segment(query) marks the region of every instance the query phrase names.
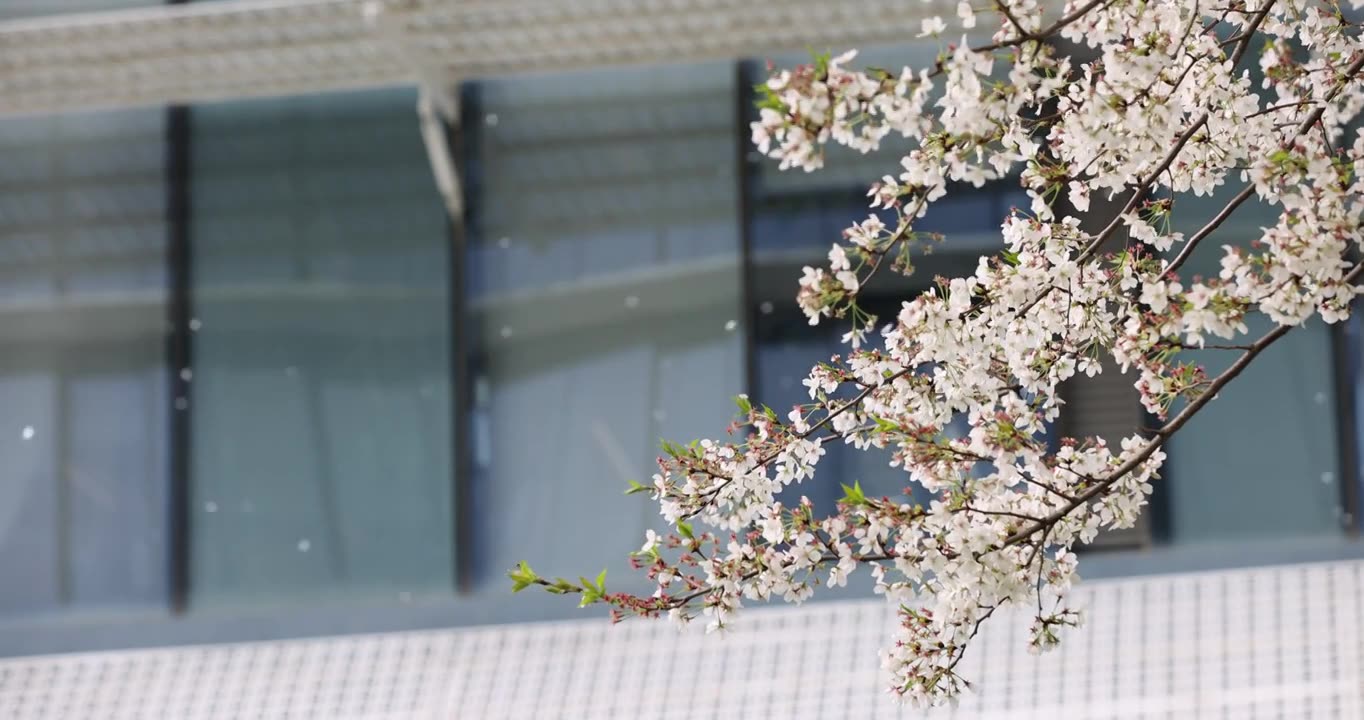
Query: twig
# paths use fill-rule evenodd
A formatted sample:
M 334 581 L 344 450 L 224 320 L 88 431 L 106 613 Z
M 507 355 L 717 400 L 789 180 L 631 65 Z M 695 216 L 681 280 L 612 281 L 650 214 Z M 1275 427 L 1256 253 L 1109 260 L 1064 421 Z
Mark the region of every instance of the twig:
M 1209 384 L 1207 390 L 1193 400 L 1174 418 L 1156 431 L 1155 436 L 1143 449 L 1077 497 L 1036 524 L 1015 533 L 1003 542 L 1004 547 L 1016 544 L 1057 522 L 1082 505 L 1104 494 L 1112 485 L 1142 464 L 1170 437 L 1191 419 L 1248 366 L 1255 357 L 1296 326 L 1282 325 L 1262 336 L 1225 371 Z M 1364 272 L 1364 264 L 1359 264 L 1342 279 L 1348 283 L 1352 282 Z

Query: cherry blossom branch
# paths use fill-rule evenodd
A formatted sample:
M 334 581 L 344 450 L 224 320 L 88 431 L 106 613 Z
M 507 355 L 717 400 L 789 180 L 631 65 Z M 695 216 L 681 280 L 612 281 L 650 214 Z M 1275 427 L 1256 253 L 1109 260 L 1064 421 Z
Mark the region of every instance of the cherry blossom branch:
M 893 229 L 872 213 L 830 248 L 828 269 L 805 267 L 796 302 L 813 325 L 830 318 L 852 324 L 848 352 L 814 366 L 804 382 L 812 402 L 795 406 L 785 420 L 739 397 L 741 439 L 665 445 L 653 483 L 629 490 L 650 493 L 677 534 L 661 539 L 651 531 L 631 562 L 658 586 L 650 598 L 605 592 L 604 578 L 537 582 L 527 567 L 513 572 L 513 583 L 611 604 L 612 614 L 667 615 L 680 623 L 705 614 L 710 630 L 725 627 L 744 599 L 804 601 L 818 585 L 841 586 L 859 565 L 868 565 L 880 593 L 902 602 L 899 628 L 883 656 L 896 696 L 918 703 L 940 703 L 966 688 L 957 665 L 981 624 L 1006 603 L 1034 612 L 1029 647 L 1044 651 L 1081 618 L 1065 599 L 1078 567 L 1072 548 L 1103 531 L 1136 523 L 1172 437 L 1269 346 L 1313 315 L 1334 323 L 1349 316 L 1363 266 L 1348 263 L 1364 246 L 1364 137 L 1345 138 L 1346 123 L 1364 104 L 1357 78 L 1364 61 L 1355 26 L 1316 0 L 1202 8 L 1198 0 L 1151 3 L 1085 2 L 1048 25 L 1043 4 L 993 0 L 994 45 L 948 47 L 928 69 L 858 72 L 844 67 L 853 55 L 823 56 L 797 70 L 776 72 L 764 85 L 752 141 L 785 168 L 818 169 L 828 142 L 871 153 L 893 131 L 917 146 L 899 160 L 903 171 L 871 186 L 871 210 L 895 210 Z M 1012 210 L 1000 226 L 1004 246 L 965 277 L 937 279 L 931 289 L 910 297 L 880 328 L 879 350 L 858 345 L 878 321 L 857 303 L 893 253 L 891 267 L 907 272 L 915 225 L 932 203 L 967 183 L 978 186 L 1008 177 L 1019 169 L 1032 212 Z M 1099 437 L 1046 439 L 1063 414 L 1062 384 L 1112 370 L 1133 371 L 1141 404 L 1165 424 L 1135 431 L 1115 448 Z M 795 483 L 810 482 L 829 442 L 840 441 L 855 450 L 885 450 L 906 476 L 905 496 L 869 498 L 855 481 L 831 513 L 817 518 L 807 498 L 787 508 Z M 1180 277 L 1188 258 L 1254 195 L 1280 213 L 1247 247 L 1227 247 L 1216 278 Z M 1238 173 L 1249 182 L 1187 239 L 1172 229 L 1177 197 L 1211 194 Z M 1079 230 L 1093 191 L 1127 194 L 1095 234 Z M 1236 353 L 1229 367 L 1213 377 L 1184 353 L 1197 348 Z M 1040 40 L 1054 35 L 1083 49 L 1090 61 L 1062 55 Z M 1234 69 L 1257 52 L 1264 88 Z M 1265 316 L 1276 328 L 1251 340 L 1250 316 Z M 949 25 L 941 18 L 926 18 L 922 35 L 941 37 Z M 975 28 L 977 11 L 963 2 L 957 13 L 962 29 Z M 687 524 L 692 517 L 728 535 L 728 544 Z M 1130 236 L 1121 251 L 1100 256 L 1124 226 Z M 1075 213 L 1058 219 L 1052 207 L 1064 193 Z M 1237 31 L 1224 42 L 1214 31 L 1231 16 Z
M 1031 41 L 1041 42 L 1054 36 L 1067 27 L 1082 19 L 1098 8 L 1112 4 L 1115 0 L 1092 0 L 1069 14 L 1064 16 L 1051 25 L 1037 32 L 1024 32 L 1011 38 L 969 49 L 972 54 L 985 54 L 1022 45 Z M 940 59 L 926 76 L 930 78 L 940 75 L 945 69 L 945 64 Z M 1005 2 L 998 2 L 996 7 L 1003 8 Z
M 1173 163 L 1189 141 L 1208 122 L 1210 115 L 1205 112 L 1188 128 L 1178 137 L 1173 147 L 1153 171 L 1148 174 L 1134 189 L 1129 199 L 1109 223 L 1085 247 L 1080 253 L 1076 262 L 1082 264 L 1093 258 L 1123 223 L 1123 218 L 1143 199 L 1150 188 Z M 1052 288 L 1048 286 L 1017 310 L 1014 316 L 1021 317 L 1027 314 L 1051 292 Z
M 1237 46 L 1231 57 L 1230 62 L 1233 68 L 1237 66 L 1249 48 L 1250 42 L 1260 26 L 1268 15 L 1274 4 L 1275 0 L 1264 0 L 1262 8 L 1253 16 L 1245 31 L 1223 43 L 1224 45 L 1236 42 Z
M 1017 31 L 1020 36 L 1025 36 L 1030 33 L 1020 22 L 1010 9 L 1006 0 L 995 0 L 995 6 L 1000 13 L 1010 22 Z
M 1249 347 L 1229 368 L 1221 373 L 1209 386 L 1207 390 L 1194 399 L 1173 419 L 1156 431 L 1155 436 L 1143 449 L 1124 462 L 1103 479 L 1051 514 L 1034 525 L 1014 533 L 1004 541 L 1003 546 L 1014 545 L 1051 526 L 1088 502 L 1102 495 L 1115 483 L 1144 463 L 1170 437 L 1181 428 L 1212 400 L 1216 398 L 1221 389 L 1242 373 L 1258 355 L 1293 329 L 1291 325 L 1281 325 L 1263 336 Z M 1353 283 L 1364 271 L 1364 263 L 1353 268 L 1344 278 L 1345 283 Z
M 846 411 L 858 406 L 875 390 L 888 386 L 897 379 L 908 375 L 911 371 L 905 369 L 886 377 L 881 385 L 867 386 L 851 399 L 829 412 L 819 421 L 804 431 L 792 434 L 795 438 L 803 440 L 810 437 Z M 708 473 L 723 481 L 702 496 L 702 504 L 685 515 L 682 519 L 690 519 L 702 513 L 707 509 L 709 501 L 732 483 L 735 478 Z M 764 468 L 782 453 L 778 448 L 766 454 L 755 462 L 755 467 Z
M 1246 186 L 1224 206 L 1222 210 L 1203 227 L 1187 240 L 1184 247 L 1167 269 L 1171 272 L 1176 271 L 1190 257 L 1200 241 L 1212 233 L 1228 219 L 1239 206 L 1256 193 L 1255 186 L 1252 182 Z M 1364 67 L 1364 52 L 1343 72 L 1343 77 L 1337 87 L 1321 102 L 1307 101 L 1277 106 L 1273 110 L 1315 104 L 1315 108 L 1301 124 L 1291 138 L 1295 138 L 1307 132 L 1315 125 L 1319 124 L 1327 106 L 1345 84 L 1353 81 Z M 1272 0 L 1267 0 L 1265 9 L 1266 13 L 1272 3 Z
M 1239 206 L 1255 194 L 1255 186 L 1251 184 L 1245 187 L 1224 206 L 1218 214 L 1193 235 L 1188 238 L 1180 252 L 1167 268 L 1169 272 L 1177 271 L 1187 260 L 1201 241 L 1221 226 L 1235 211 Z

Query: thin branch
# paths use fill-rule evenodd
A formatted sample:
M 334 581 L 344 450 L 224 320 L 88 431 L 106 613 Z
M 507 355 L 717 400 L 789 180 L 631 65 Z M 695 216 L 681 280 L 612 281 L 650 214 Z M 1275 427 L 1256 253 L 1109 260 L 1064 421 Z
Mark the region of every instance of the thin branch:
M 1211 343 L 1200 345 L 1181 342 L 1172 342 L 1168 345 L 1185 350 L 1202 350 L 1206 349 L 1225 350 L 1247 351 L 1253 349 L 1253 345 L 1247 344 L 1215 344 Z
M 1265 0 L 1263 7 L 1257 12 L 1238 41 L 1239 42 L 1230 60 L 1232 68 L 1235 68 L 1250 47 L 1250 43 L 1254 35 L 1272 7 L 1276 0 Z
M 1323 104 L 1317 108 L 1300 129 L 1298 134 L 1302 134 L 1321 118 L 1326 108 L 1326 103 L 1333 101 L 1364 65 L 1364 52 L 1360 52 L 1354 62 L 1342 73 L 1340 82 L 1328 93 Z
M 1335 157 L 1335 151 L 1330 140 L 1328 131 L 1323 120 L 1319 118 L 1317 125 L 1320 131 L 1323 143 L 1329 156 Z
M 1077 258 L 1076 262 L 1082 264 L 1094 256 L 1107 240 L 1115 233 L 1122 222 L 1122 218 L 1136 206 L 1149 190 L 1151 185 L 1170 167 L 1188 142 L 1210 119 L 1209 113 L 1204 112 L 1198 120 L 1181 135 L 1171 150 L 1154 170 L 1138 184 L 1129 200 L 1106 227 L 1090 242 Z M 1046 297 L 1052 289 L 1049 285 L 1015 312 L 1015 317 L 1022 317 Z
M 896 380 L 909 374 L 911 370 L 907 368 L 889 376 L 879 385 L 867 386 L 846 403 L 828 412 L 825 417 L 802 432 L 794 435 L 796 439 L 805 440 L 847 410 L 861 403 L 874 390 L 887 387 Z M 689 519 L 703 512 L 713 498 L 723 489 L 733 482 L 733 477 L 720 475 L 701 468 L 711 477 L 722 478 L 722 482 L 702 495 L 703 502 L 699 507 L 683 516 L 683 519 Z M 753 468 L 763 468 L 780 454 L 781 450 L 777 449 L 759 458 Z
M 1024 514 L 1007 511 L 997 510 L 987 510 L 973 507 L 968 504 L 963 506 L 966 511 L 985 515 L 1005 517 L 1011 517 L 1028 521 L 1036 522 L 1042 519 Z
M 1167 273 L 1175 271 L 1190 257 L 1199 242 L 1216 230 L 1231 214 L 1238 207 L 1255 193 L 1255 184 L 1251 183 L 1241 190 L 1218 214 L 1196 233 L 1187 240 L 1184 247 L 1167 269 Z M 1317 104 L 1314 109 L 1289 140 L 1305 133 L 1320 122 L 1329 102 L 1364 68 L 1364 52 L 1345 70 L 1341 81 L 1322 102 L 1308 101 L 1275 107 L 1262 112 L 1290 107 Z
M 1074 502 L 1074 497 L 1057 489 L 1051 485 L 1035 479 L 1024 476 L 1024 480 L 1029 483 L 1041 488 L 1067 501 Z
M 1204 112 L 1186 131 L 1179 136 L 1171 150 L 1160 163 L 1135 189 L 1131 197 L 1124 207 L 1102 231 L 1091 242 L 1076 261 L 1083 262 L 1091 258 L 1121 225 L 1123 216 L 1132 210 L 1145 196 L 1154 182 L 1172 165 L 1192 137 L 1206 125 L 1210 118 L 1210 113 Z
M 1014 15 L 1008 6 L 1007 0 L 995 0 L 995 6 L 1007 19 L 1015 28 L 1018 32 L 1020 36 L 1025 36 L 1029 34 L 1026 29 Z
M 975 638 L 981 627 L 1007 600 L 1004 600 L 999 603 L 990 607 L 983 615 L 975 620 L 971 631 L 968 637 L 968 641 Z M 959 648 L 957 655 L 950 664 L 945 667 L 938 677 L 954 675 L 954 670 L 964 656 L 967 645 L 964 642 Z
M 1048 528 L 1082 505 L 1105 494 L 1110 487 L 1144 462 L 1172 436 L 1218 395 L 1222 388 L 1233 380 L 1263 351 L 1294 328 L 1294 325 L 1281 325 L 1260 338 L 1225 371 L 1212 381 L 1204 392 L 1188 404 L 1178 415 L 1156 431 L 1155 437 L 1140 451 L 1097 483 L 1035 525 L 1016 532 L 1004 541 L 1003 546 L 1009 546 L 1021 542 L 1037 532 Z M 1364 264 L 1359 264 L 1342 279 L 1350 284 L 1364 272 Z
M 1050 26 L 1034 33 L 1027 33 L 1013 38 L 970 49 L 974 53 L 988 53 L 1007 48 L 1018 46 L 1030 41 L 1040 41 L 1045 40 L 1059 31 L 1082 18 L 1095 8 L 1111 4 L 1117 0 L 1092 0 L 1068 15 L 1064 16 Z M 943 61 L 938 61 L 929 73 L 929 78 L 941 73 L 944 69 Z
M 1255 113 L 1246 115 L 1244 119 L 1248 119 L 1260 116 L 1283 109 L 1306 106 L 1315 104 L 1317 100 L 1305 100 L 1305 101 L 1285 103 L 1269 107 Z
M 1184 246 L 1171 264 L 1166 268 L 1166 272 L 1174 272 L 1187 261 L 1199 243 L 1222 225 L 1241 204 L 1255 194 L 1255 188 L 1253 183 L 1248 185 L 1240 192 L 1209 222 L 1186 241 Z

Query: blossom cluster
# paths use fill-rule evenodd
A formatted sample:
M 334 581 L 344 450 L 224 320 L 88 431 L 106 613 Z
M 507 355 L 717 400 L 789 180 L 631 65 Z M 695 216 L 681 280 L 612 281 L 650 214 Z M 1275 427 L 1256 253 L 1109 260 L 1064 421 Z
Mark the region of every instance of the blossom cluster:
M 668 446 L 648 492 L 675 533 L 650 536 L 633 558 L 657 589 L 645 597 L 535 577 L 526 567 L 514 578 L 612 605 L 612 613 L 704 619 L 709 629 L 723 628 L 746 601 L 804 601 L 820 586 L 841 586 L 861 567 L 900 609 L 900 625 L 882 657 L 892 693 L 920 705 L 950 700 L 967 685 L 955 669 L 981 624 L 1006 605 L 1033 614 L 1031 648 L 1048 650 L 1081 615 L 1067 600 L 1078 566 L 1075 550 L 1102 531 L 1134 525 L 1159 474 L 1165 442 L 1275 339 L 1315 316 L 1330 324 L 1347 317 L 1358 288 L 1364 205 L 1364 135 L 1349 128 L 1364 106 L 1364 54 L 1357 9 L 1325 1 L 1070 0 L 1060 9 L 1038 0 L 996 0 L 988 12 L 963 1 L 954 17 L 925 19 L 922 32 L 943 48 L 933 66 L 890 71 L 850 69 L 853 52 L 773 74 L 764 87 L 751 139 L 783 168 L 819 169 L 830 142 L 871 153 L 892 133 L 913 142 L 899 169 L 869 185 L 869 216 L 846 230 L 822 268 L 806 267 L 796 297 L 809 322 L 850 321 L 846 353 L 814 366 L 805 381 L 810 402 L 780 413 L 740 397 L 740 415 L 728 438 Z M 894 318 L 875 318 L 858 301 L 882 270 L 909 272 L 909 247 L 929 237 L 914 228 L 936 201 L 958 189 L 998 181 L 1020 182 L 1031 202 L 1001 219 L 1001 246 L 966 277 L 944 279 L 904 302 Z M 1163 423 L 1153 431 L 1136 428 L 1115 447 L 1096 437 L 1046 438 L 1064 412 L 1060 384 L 1106 371 L 1128 372 L 1145 408 Z M 782 504 L 790 485 L 811 482 L 830 442 L 886 452 L 905 477 L 905 497 L 869 497 L 854 483 L 834 508 Z M 1196 248 L 1248 200 L 1273 208 L 1278 218 L 1250 243 L 1223 246 L 1218 277 L 1185 277 L 1179 271 Z M 1195 233 L 1173 232 L 1172 217 L 1188 197 L 1219 195 L 1225 187 L 1238 192 Z M 1212 377 L 1185 353 L 1194 348 L 1234 354 L 1229 369 Z M 1247 339 L 1249 318 L 1257 313 L 1272 322 L 1270 333 Z M 934 496 L 927 504 L 909 501 L 914 486 Z M 949 435 L 947 426 L 964 422 L 969 431 Z

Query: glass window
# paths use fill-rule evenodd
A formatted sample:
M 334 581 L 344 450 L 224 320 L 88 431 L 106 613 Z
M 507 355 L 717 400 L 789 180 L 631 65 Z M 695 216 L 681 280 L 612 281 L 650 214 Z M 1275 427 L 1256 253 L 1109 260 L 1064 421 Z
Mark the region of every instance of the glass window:
M 661 526 L 655 504 L 622 493 L 630 479 L 647 482 L 655 470 L 659 438 L 686 439 L 716 434 L 735 412 L 729 396 L 743 392 L 734 71 L 730 63 L 507 79 L 478 83 L 466 99 L 469 158 L 466 181 L 470 198 L 469 299 L 475 356 L 472 501 L 477 579 L 490 588 L 502 584 L 504 570 L 525 558 L 544 574 L 581 572 L 584 568 L 621 567 L 621 552 L 637 548 L 645 528 Z
M 191 595 L 196 605 L 345 596 L 395 600 L 400 593 L 451 592 L 453 558 L 448 228 L 418 132 L 412 92 L 392 91 L 207 105 L 191 110 L 192 280 L 193 379 L 189 410 L 192 424 Z
M 164 363 L 166 301 L 163 155 L 164 117 L 161 111 L 137 111 L 4 120 L 0 127 L 0 305 L 0 487 L 0 564 L 8 580 L 0 586 L 0 616 L 115 607 L 164 606 L 166 593 L 166 377 Z
M 1333 385 L 1330 329 L 1316 319 L 1290 333 L 1266 351 L 1171 440 L 1162 482 L 1168 483 L 1171 541 L 1185 543 L 1248 539 L 1268 539 L 1340 535 L 1342 507 L 1337 450 L 1337 418 Z M 1211 377 L 1233 361 L 1226 351 L 1202 351 L 1201 356 Z M 1254 337 L 1273 328 L 1268 320 L 1258 316 L 1248 323 Z
M 1170 541 L 1178 543 L 1339 536 L 1342 510 L 1330 327 L 1314 319 L 1276 342 L 1171 439 L 1162 482 L 1168 493 Z M 1253 199 L 1241 207 L 1224 226 L 1202 242 L 1182 271 L 1188 276 L 1216 277 L 1224 244 L 1245 246 L 1278 218 L 1273 210 Z M 1231 182 L 1212 198 L 1178 197 L 1175 207 L 1176 229 L 1190 234 L 1213 216 L 1242 185 Z M 1209 350 L 1196 354 L 1211 377 L 1234 361 L 1236 352 Z M 1262 335 L 1273 326 L 1258 313 L 1248 322 L 1250 339 Z

